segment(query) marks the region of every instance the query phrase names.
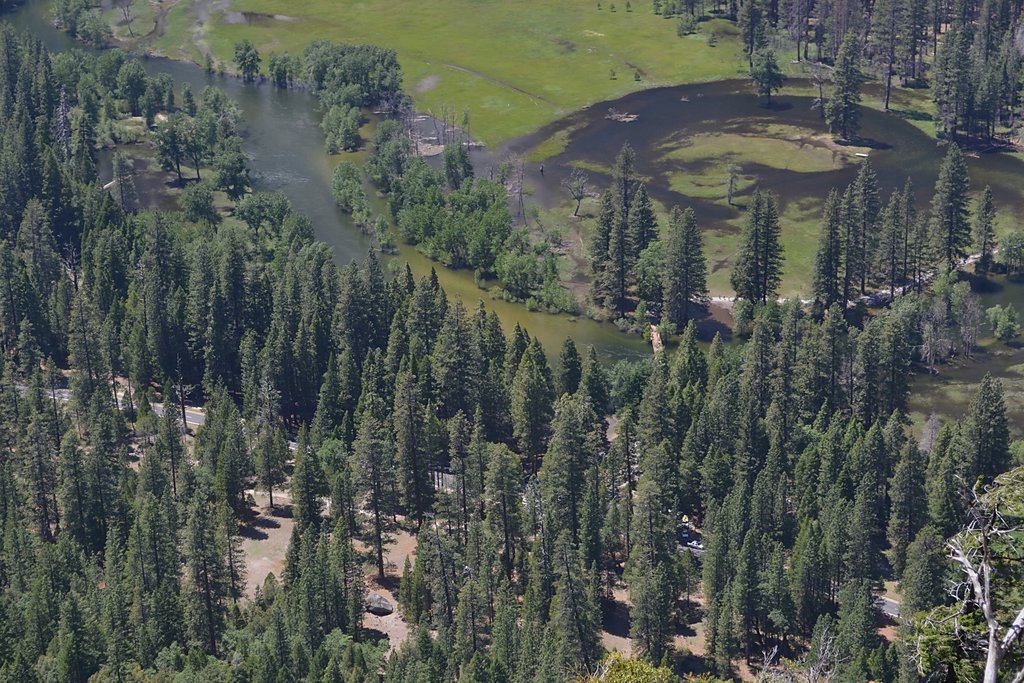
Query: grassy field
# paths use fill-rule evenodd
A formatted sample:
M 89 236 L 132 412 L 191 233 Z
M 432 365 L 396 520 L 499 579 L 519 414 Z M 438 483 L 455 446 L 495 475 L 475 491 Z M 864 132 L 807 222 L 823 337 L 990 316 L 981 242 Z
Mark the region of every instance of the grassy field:
M 196 47 L 209 49 L 216 59 L 230 65 L 234 43 L 249 38 L 264 54 L 276 51 L 298 52 L 316 39 L 377 43 L 397 50 L 405 75 L 405 85 L 421 111 L 470 108 L 473 135 L 489 144 L 516 137 L 589 104 L 651 86 L 715 80 L 746 75 L 746 67 L 731 24 L 717 19 L 703 24 L 699 33 L 680 39 L 676 34 L 677 22 L 654 15 L 648 2 L 637 2 L 631 12 L 604 0 L 599 10 L 597 0 L 522 0 L 513 3 L 494 0 L 423 0 L 413 3 L 390 0 L 309 0 L 303 3 L 285 3 L 280 0 L 182 0 L 167 13 L 164 34 L 151 42 L 151 48 L 169 55 L 196 59 Z M 711 31 L 721 38 L 714 47 L 707 44 Z

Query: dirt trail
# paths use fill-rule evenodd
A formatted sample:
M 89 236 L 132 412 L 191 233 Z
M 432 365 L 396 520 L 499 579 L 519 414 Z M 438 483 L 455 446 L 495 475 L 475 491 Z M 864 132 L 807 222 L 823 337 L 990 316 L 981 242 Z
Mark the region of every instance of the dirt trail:
M 198 50 L 205 56 L 211 56 L 211 50 L 205 38 L 209 22 L 215 14 L 227 12 L 231 5 L 231 0 L 193 0 L 192 8 L 196 16 L 196 20 L 190 31 L 194 42 Z
M 538 101 L 549 104 L 553 104 L 542 96 L 531 93 L 507 82 L 490 76 L 481 72 L 457 65 L 449 64 L 444 64 L 444 67 L 457 71 L 471 75 L 482 79 L 511 90 L 530 98 L 536 105 Z

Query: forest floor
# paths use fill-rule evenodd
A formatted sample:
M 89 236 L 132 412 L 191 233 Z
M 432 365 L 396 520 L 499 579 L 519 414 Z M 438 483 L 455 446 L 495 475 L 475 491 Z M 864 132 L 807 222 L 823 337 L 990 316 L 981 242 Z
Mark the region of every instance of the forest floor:
M 245 555 L 247 566 L 247 597 L 251 598 L 257 586 L 262 586 L 268 574 L 273 573 L 279 581 L 283 574 L 286 554 L 294 524 L 291 512 L 291 499 L 286 490 L 276 490 L 274 496 L 275 506 L 273 510 L 268 509 L 268 498 L 266 492 L 249 492 L 255 502 L 251 517 L 245 521 L 241 533 L 243 540 L 242 548 Z
M 285 559 L 294 525 L 292 517 L 291 498 L 286 488 L 274 491 L 274 509 L 269 509 L 266 491 L 247 491 L 254 502 L 251 514 L 244 522 L 241 529 L 242 547 L 246 560 L 246 597 L 251 599 L 271 572 L 280 582 L 285 568 Z M 385 555 L 386 577 L 380 581 L 374 567 L 367 563 L 365 577 L 367 594 L 377 593 L 386 598 L 394 607 L 394 613 L 383 617 L 364 612 L 364 626 L 374 637 L 388 640 L 390 649 L 396 649 L 408 637 L 410 629 L 399 609 L 398 600 L 398 587 L 403 566 L 407 557 L 416 555 L 417 537 L 400 528 L 392 534 L 393 542 L 387 547 Z M 365 554 L 370 550 L 365 543 L 357 540 L 355 544 L 358 551 Z
M 393 650 L 400 646 L 408 637 L 410 629 L 399 609 L 398 596 L 398 588 L 406 557 L 415 557 L 417 545 L 416 537 L 404 529 L 399 529 L 392 533 L 393 542 L 387 546 L 385 553 L 385 578 L 381 580 L 374 569 L 366 577 L 366 594 L 377 593 L 386 598 L 394 606 L 394 613 L 382 617 L 365 612 L 363 626 L 379 637 L 387 637 L 389 644 L 389 648 Z M 358 550 L 369 550 L 365 544 L 357 541 L 356 546 Z

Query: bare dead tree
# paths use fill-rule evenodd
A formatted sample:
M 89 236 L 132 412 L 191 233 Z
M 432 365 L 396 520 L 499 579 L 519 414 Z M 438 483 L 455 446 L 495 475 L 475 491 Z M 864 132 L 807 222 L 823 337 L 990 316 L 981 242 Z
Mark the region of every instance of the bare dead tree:
M 985 661 L 982 683 L 997 683 L 1001 680 L 1016 683 L 1024 682 L 1024 667 L 1014 672 L 1001 672 L 1009 656 L 1017 651 L 1024 626 L 1024 604 L 1008 606 L 1000 603 L 1007 593 L 1013 594 L 1013 589 L 1008 584 L 1016 579 L 1005 575 L 1008 565 L 1016 567 L 1024 558 L 1020 545 L 1024 538 L 1024 468 L 1018 468 L 999 477 L 993 485 L 979 495 L 977 486 L 971 490 L 967 522 L 962 531 L 947 542 L 949 557 L 962 573 L 963 579 L 953 585 L 950 592 L 954 599 L 953 609 L 937 608 L 926 618 L 924 624 L 930 630 L 951 630 L 951 635 L 966 650 L 983 650 Z M 916 658 L 922 662 L 923 639 L 919 636 L 916 645 Z M 975 615 L 979 612 L 983 619 L 982 631 L 978 632 L 976 617 L 964 620 L 968 614 Z
M 974 492 L 974 502 L 970 509 L 970 520 L 964 530 L 948 542 L 950 556 L 964 574 L 965 579 L 954 591 L 959 594 L 964 605 L 972 605 L 981 611 L 985 621 L 987 632 L 986 660 L 983 683 L 997 683 L 1001 668 L 1007 656 L 1017 643 L 1024 628 L 1024 604 L 1019 608 L 1009 625 L 1002 624 L 997 613 L 994 586 L 996 557 L 993 548 L 996 541 L 1016 552 L 1024 529 L 1021 525 L 1022 501 L 1007 500 L 1001 496 L 979 496 Z M 1024 470 L 1018 469 L 1001 478 L 996 486 L 1000 488 L 1008 484 L 1017 490 L 1018 497 L 1024 485 Z M 1024 681 L 1024 667 L 1012 676 L 1013 683 Z
M 966 357 L 970 357 L 978 340 L 984 315 L 978 295 L 969 294 L 958 304 L 956 314 L 959 330 L 960 352 Z
M 952 342 L 949 337 L 949 314 L 947 305 L 944 301 L 938 300 L 925 312 L 921 319 L 921 343 L 918 349 L 920 356 L 928 366 L 930 372 L 934 374 L 936 364 L 948 356 L 952 348 Z
M 812 104 L 812 108 L 817 109 L 824 120 L 825 112 L 825 87 L 830 81 L 830 69 L 826 65 L 819 63 L 807 64 L 805 67 L 809 80 L 817 89 L 818 95 Z
M 738 164 L 730 163 L 727 169 L 728 173 L 727 202 L 728 206 L 732 206 L 737 183 L 742 170 Z
M 133 19 L 132 10 L 134 4 L 134 0 L 122 0 L 120 7 L 126 25 L 131 36 L 134 37 L 134 34 L 132 28 Z
M 576 203 L 575 208 L 573 213 L 573 217 L 577 217 L 580 209 L 582 200 L 588 196 L 588 187 L 589 175 L 581 168 L 577 167 L 573 167 L 568 177 L 562 180 L 562 184 L 567 190 Z
M 795 661 L 789 660 L 777 661 L 778 651 L 777 646 L 768 651 L 762 653 L 763 663 L 760 671 L 756 679 L 756 683 L 828 683 L 833 680 L 842 661 L 835 644 L 836 636 L 826 628 L 821 635 L 816 652 L 806 655 Z

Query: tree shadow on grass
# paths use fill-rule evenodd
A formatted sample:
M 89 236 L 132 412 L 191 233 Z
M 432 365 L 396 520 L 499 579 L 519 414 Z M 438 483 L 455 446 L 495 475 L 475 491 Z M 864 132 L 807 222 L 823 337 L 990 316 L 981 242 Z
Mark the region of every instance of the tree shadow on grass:
M 849 139 L 835 139 L 834 141 L 837 146 L 845 147 L 849 146 L 858 147 L 864 147 L 878 151 L 891 149 L 891 145 L 887 143 L 869 138 L 854 137 Z
M 912 109 L 899 109 L 890 107 L 887 113 L 902 119 L 912 121 L 929 121 L 933 120 L 932 115 L 920 110 Z
M 293 516 L 293 509 L 291 504 L 287 504 L 283 505 L 279 504 L 269 510 L 268 514 L 272 517 L 291 519 Z
M 263 541 L 269 539 L 269 534 L 266 532 L 255 526 L 249 525 L 243 525 L 239 531 L 239 535 L 244 539 L 256 541 Z
M 625 638 L 629 638 L 630 624 L 630 615 L 629 610 L 626 604 L 620 601 L 612 599 L 612 600 L 602 600 L 602 625 L 604 630 L 614 636 Z
M 761 108 L 774 112 L 782 112 L 790 110 L 794 107 L 791 102 L 783 101 L 778 99 L 774 99 L 770 101 L 763 101 L 759 104 Z
M 704 611 L 702 606 L 691 599 L 688 603 L 684 600 L 679 609 L 679 613 L 681 621 L 677 628 L 677 633 L 689 637 L 696 635 L 696 631 L 692 625 L 699 624 L 704 617 Z

